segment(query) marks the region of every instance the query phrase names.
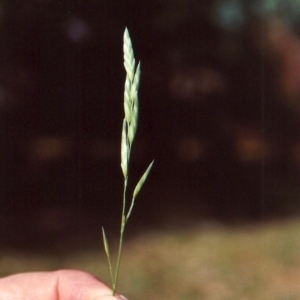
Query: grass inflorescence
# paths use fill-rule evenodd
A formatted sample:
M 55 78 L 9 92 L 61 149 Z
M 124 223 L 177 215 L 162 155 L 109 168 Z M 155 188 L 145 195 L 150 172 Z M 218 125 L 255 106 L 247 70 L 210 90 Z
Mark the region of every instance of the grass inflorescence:
M 113 269 L 109 247 L 104 228 L 102 228 L 104 247 L 108 261 L 111 279 L 112 283 L 113 295 L 116 293 L 119 274 L 123 242 L 125 228 L 128 220 L 132 212 L 136 198 L 147 178 L 153 165 L 153 160 L 150 164 L 138 182 L 134 190 L 130 205 L 128 210 L 126 210 L 127 206 L 126 198 L 129 173 L 129 165 L 132 146 L 136 134 L 138 123 L 138 91 L 139 87 L 141 70 L 140 69 L 140 63 L 136 64 L 130 36 L 127 27 L 124 33 L 123 47 L 124 57 L 124 64 L 126 72 L 126 75 L 124 91 L 124 108 L 125 116 L 123 121 L 121 143 L 121 167 L 124 178 L 123 200 L 120 233 L 119 246 L 115 270 Z

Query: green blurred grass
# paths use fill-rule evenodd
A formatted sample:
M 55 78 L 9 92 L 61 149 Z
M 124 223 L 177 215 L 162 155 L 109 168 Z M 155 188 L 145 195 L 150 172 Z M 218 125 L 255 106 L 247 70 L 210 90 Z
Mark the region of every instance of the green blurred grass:
M 154 299 L 158 300 L 167 299 L 189 300 L 198 299 L 221 300 L 261 300 L 269 299 L 276 300 L 289 300 L 300 299 L 300 220 L 282 222 L 274 222 L 262 225 L 246 225 L 233 227 L 211 226 L 198 225 L 188 229 L 156 231 L 149 231 L 139 236 L 132 238 L 125 243 L 121 269 L 119 289 L 130 299 Z M 22 253 L 10 250 L 2 250 L 0 254 L 1 276 L 19 272 L 71 268 L 82 269 L 93 273 L 100 277 L 105 283 L 110 284 L 109 274 L 103 249 L 99 243 L 100 249 L 80 250 L 70 247 L 69 251 L 52 254 L 44 254 Z

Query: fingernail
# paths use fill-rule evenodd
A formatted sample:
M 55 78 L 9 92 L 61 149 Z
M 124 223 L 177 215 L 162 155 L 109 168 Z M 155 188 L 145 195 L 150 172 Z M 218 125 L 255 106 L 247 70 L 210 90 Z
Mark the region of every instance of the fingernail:
M 120 298 L 124 300 L 129 300 L 127 298 L 122 295 L 120 295 Z

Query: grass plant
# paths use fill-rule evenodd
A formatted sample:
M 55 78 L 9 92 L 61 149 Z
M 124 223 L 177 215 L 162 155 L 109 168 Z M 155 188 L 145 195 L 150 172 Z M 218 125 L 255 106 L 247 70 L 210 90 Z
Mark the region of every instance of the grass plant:
M 127 193 L 127 188 L 129 176 L 129 165 L 132 146 L 136 134 L 138 123 L 138 109 L 139 105 L 138 100 L 138 92 L 140 80 L 140 62 L 136 65 L 131 39 L 127 27 L 124 33 L 123 41 L 124 63 L 126 74 L 124 93 L 124 108 L 125 116 L 123 120 L 121 143 L 121 167 L 124 178 L 123 200 L 121 220 L 119 245 L 115 270 L 113 268 L 109 247 L 104 228 L 102 228 L 104 247 L 108 262 L 112 284 L 113 295 L 116 295 L 117 286 L 118 282 L 124 234 L 126 225 L 133 209 L 136 198 L 147 178 L 153 165 L 153 160 L 150 164 L 138 182 L 134 190 L 129 208 L 127 211 L 127 201 L 126 197 Z

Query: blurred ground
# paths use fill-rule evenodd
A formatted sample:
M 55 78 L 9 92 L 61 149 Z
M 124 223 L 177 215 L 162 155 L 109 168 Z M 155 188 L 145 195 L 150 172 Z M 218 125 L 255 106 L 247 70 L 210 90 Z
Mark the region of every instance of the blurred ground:
M 147 299 L 222 300 L 263 300 L 267 299 L 280 300 L 295 300 L 300 298 L 300 220 L 270 222 L 262 224 L 235 226 L 224 226 L 219 223 L 202 223 L 189 228 L 157 230 L 146 231 L 130 238 L 125 244 L 120 279 L 120 290 L 130 299 Z M 3 276 L 18 272 L 59 269 L 64 268 L 77 268 L 89 271 L 97 275 L 109 285 L 110 280 L 106 261 L 99 233 L 99 239 L 94 239 L 89 246 L 85 246 L 74 236 L 73 240 L 65 241 L 60 240 L 50 253 L 45 253 L 22 250 L 17 251 L 9 247 L 5 248 L 1 247 L 0 258 L 0 275 Z M 116 240 L 111 240 L 113 250 Z

